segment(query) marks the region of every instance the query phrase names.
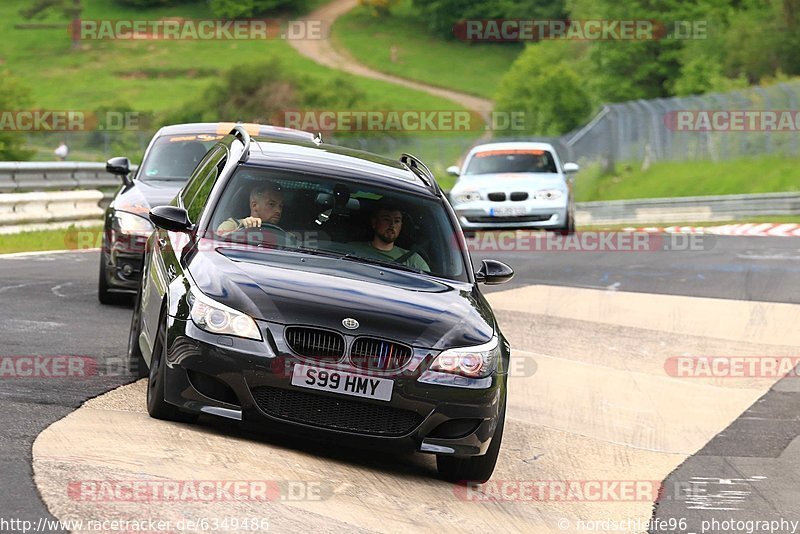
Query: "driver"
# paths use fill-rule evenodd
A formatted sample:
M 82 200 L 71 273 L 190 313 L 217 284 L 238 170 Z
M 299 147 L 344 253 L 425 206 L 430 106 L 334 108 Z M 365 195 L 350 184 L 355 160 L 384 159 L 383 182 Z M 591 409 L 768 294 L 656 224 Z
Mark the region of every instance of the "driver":
M 279 186 L 272 182 L 267 182 L 258 185 L 251 190 L 249 198 L 250 216 L 240 219 L 230 218 L 222 222 L 218 227 L 216 231 L 219 236 L 228 234 L 243 228 L 258 228 L 264 223 L 275 225 L 279 223 L 284 206 L 283 194 Z

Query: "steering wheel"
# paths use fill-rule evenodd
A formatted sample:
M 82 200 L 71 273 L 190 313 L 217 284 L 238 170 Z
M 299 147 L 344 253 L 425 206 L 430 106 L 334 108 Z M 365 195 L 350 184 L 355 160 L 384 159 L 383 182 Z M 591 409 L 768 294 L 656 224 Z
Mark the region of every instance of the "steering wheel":
M 286 230 L 275 224 L 264 222 L 258 227 L 246 227 L 240 228 L 231 233 L 233 241 L 253 245 L 267 244 L 283 246 L 289 243 L 290 234 Z

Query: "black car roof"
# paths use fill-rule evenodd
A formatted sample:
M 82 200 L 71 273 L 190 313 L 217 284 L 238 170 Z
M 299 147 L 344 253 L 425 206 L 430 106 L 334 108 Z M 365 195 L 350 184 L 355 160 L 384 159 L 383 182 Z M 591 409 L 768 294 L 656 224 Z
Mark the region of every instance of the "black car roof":
M 237 123 L 229 122 L 217 122 L 213 123 L 188 123 L 163 126 L 158 132 L 157 136 L 169 135 L 207 133 L 212 134 L 227 135 Z M 306 140 L 310 141 L 314 139 L 314 135 L 312 133 L 294 129 L 274 126 L 251 123 L 242 123 L 254 137 L 267 136 L 271 138 Z
M 245 163 L 249 165 L 309 172 L 325 175 L 341 176 L 347 178 L 356 178 L 376 184 L 402 188 L 411 191 L 432 195 L 430 188 L 412 171 L 404 164 L 399 161 L 358 150 L 330 144 L 297 141 L 273 142 L 254 139 L 251 145 L 250 155 Z

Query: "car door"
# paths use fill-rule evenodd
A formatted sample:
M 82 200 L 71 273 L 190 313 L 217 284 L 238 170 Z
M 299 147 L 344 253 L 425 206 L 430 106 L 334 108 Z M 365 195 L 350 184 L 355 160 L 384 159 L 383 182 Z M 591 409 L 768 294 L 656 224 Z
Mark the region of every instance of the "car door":
M 171 232 L 158 227 L 151 238 L 145 274 L 142 283 L 140 345 L 144 357 L 149 361 L 158 326 L 158 322 L 169 286 L 176 279 L 184 275 L 181 260 L 183 252 L 192 241 L 195 236 L 180 232 Z M 228 152 L 224 145 L 216 145 L 201 161 L 190 179 L 174 201 L 178 206 L 186 209 L 189 215 L 189 220 L 196 225 L 208 199 L 210 193 L 221 171 L 226 164 Z

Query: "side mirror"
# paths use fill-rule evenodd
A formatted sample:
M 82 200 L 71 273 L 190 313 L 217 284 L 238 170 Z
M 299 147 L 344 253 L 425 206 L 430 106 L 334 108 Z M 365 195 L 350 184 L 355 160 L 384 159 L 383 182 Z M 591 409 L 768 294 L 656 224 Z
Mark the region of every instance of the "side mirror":
M 451 166 L 446 169 L 447 174 L 458 177 L 460 174 L 460 168 L 457 166 Z
M 569 174 L 573 174 L 578 172 L 580 168 L 578 164 L 570 162 L 563 164 L 564 173 Z
M 188 212 L 184 209 L 179 207 L 167 205 L 152 208 L 149 213 L 149 219 L 155 226 L 169 231 L 182 232 L 187 232 L 192 230 L 193 226 L 188 217 Z
M 481 268 L 476 273 L 476 280 L 480 283 L 484 283 L 488 285 L 494 285 L 506 283 L 512 279 L 514 275 L 513 269 L 504 263 L 496 260 L 488 259 L 482 261 Z
M 121 176 L 123 183 L 127 186 L 132 185 L 132 179 L 129 177 L 130 173 L 130 160 L 126 157 L 113 157 L 106 162 L 106 171 L 112 174 Z

